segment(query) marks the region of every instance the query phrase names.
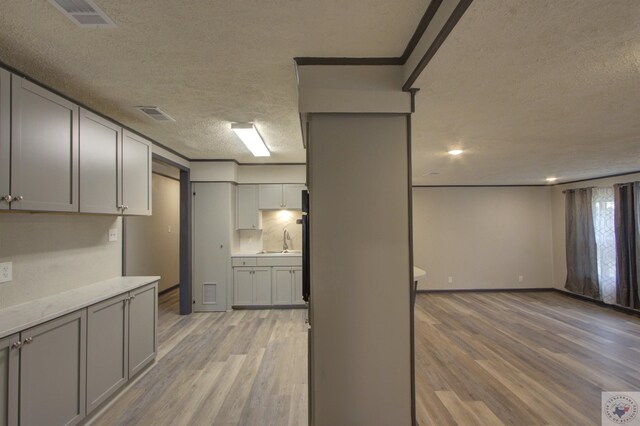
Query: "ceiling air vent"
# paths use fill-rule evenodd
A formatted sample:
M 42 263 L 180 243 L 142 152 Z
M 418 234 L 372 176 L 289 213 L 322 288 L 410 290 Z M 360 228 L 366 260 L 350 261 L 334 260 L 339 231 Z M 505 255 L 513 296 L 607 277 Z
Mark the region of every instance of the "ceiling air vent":
M 54 6 L 78 26 L 84 28 L 112 28 L 116 27 L 115 23 L 101 10 L 98 8 L 92 0 L 48 0 Z
M 150 106 L 139 106 L 135 108 L 145 114 L 149 117 L 155 121 L 161 122 L 176 121 L 172 117 L 167 114 L 158 107 Z

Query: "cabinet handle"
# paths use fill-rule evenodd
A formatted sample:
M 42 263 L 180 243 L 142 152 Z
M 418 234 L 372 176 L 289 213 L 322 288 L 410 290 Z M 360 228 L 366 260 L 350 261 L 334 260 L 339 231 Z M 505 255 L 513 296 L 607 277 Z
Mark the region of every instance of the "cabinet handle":
M 24 198 L 23 196 L 19 195 L 20 196 L 15 196 L 12 201 L 14 201 L 18 202 L 23 200 Z
M 131 300 L 133 300 L 137 297 L 135 295 L 131 295 L 129 298 Z
M 23 343 L 20 341 L 16 341 L 18 342 L 14 342 L 11 346 L 11 349 L 20 349 Z
M 0 200 L 4 201 L 8 203 L 11 203 L 13 199 L 13 198 L 9 193 L 8 195 L 2 196 Z
M 26 345 L 27 344 L 28 344 L 32 343 L 33 339 L 32 337 L 29 337 L 25 339 L 23 343 Z

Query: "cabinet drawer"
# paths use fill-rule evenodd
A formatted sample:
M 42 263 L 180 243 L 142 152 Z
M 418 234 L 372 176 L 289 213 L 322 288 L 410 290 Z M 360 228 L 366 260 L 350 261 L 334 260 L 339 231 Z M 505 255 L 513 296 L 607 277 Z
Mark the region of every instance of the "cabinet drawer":
M 255 257 L 243 257 L 241 258 L 232 258 L 232 266 L 236 267 L 251 266 L 257 266 Z
M 302 258 L 297 256 L 285 256 L 281 257 L 257 257 L 257 266 L 302 266 Z

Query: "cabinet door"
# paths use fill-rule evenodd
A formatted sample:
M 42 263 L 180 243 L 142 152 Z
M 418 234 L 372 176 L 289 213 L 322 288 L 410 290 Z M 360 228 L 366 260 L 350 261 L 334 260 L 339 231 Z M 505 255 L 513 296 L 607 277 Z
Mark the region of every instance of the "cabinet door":
M 231 248 L 232 195 L 235 188 L 229 183 L 195 182 L 192 186 L 194 195 L 192 205 L 193 219 L 192 226 L 193 256 L 192 285 L 193 311 L 225 311 L 227 306 L 227 289 L 231 280 Z
M 116 391 L 125 384 L 128 378 L 128 293 L 89 307 L 87 312 L 87 415 Z
M 13 347 L 19 340 L 19 334 L 0 339 L 0 424 L 5 425 L 14 426 L 18 424 L 18 402 L 19 390 L 18 386 L 19 366 L 19 347 Z
M 253 305 L 253 268 L 234 268 L 234 305 Z
M 69 101 L 19 77 L 12 75 L 12 113 L 11 162 L 11 190 L 14 200 L 11 204 L 11 210 L 74 211 L 78 211 L 78 107 Z
M 259 187 L 259 204 L 258 202 L 259 209 L 283 209 L 283 184 L 260 184 Z
M 80 168 L 80 211 L 87 213 L 119 214 L 118 201 L 118 177 L 120 173 L 119 160 L 119 155 L 121 132 L 121 128 L 114 124 L 84 109 L 80 109 L 80 127 L 79 134 L 80 156 L 79 160 Z
M 259 213 L 257 203 L 258 196 L 256 185 L 238 185 L 237 190 L 237 224 L 236 228 L 241 230 L 252 229 L 259 229 Z
M 254 304 L 259 305 L 272 305 L 271 298 L 272 287 L 271 284 L 271 268 L 254 268 Z
M 155 359 L 157 348 L 157 283 L 154 283 L 131 292 L 130 291 L 129 312 L 129 357 L 128 361 L 129 373 L 129 379 L 136 374 Z
M 0 69 L 0 210 L 5 210 L 9 209 L 10 204 L 10 148 L 10 127 L 11 86 L 11 77 L 8 71 Z
M 288 305 L 292 304 L 292 275 L 290 267 L 272 267 L 272 289 L 273 305 Z
M 22 344 L 20 359 L 20 425 L 75 425 L 85 416 L 86 352 L 86 310 L 81 310 L 35 327 L 21 333 Z
M 121 205 L 123 205 L 124 214 L 131 215 L 151 215 L 152 205 L 151 192 L 152 152 L 151 143 L 145 139 L 139 136 L 125 130 L 122 139 L 122 162 L 121 183 L 122 187 L 121 192 Z
M 283 187 L 283 201 L 284 207 L 288 209 L 301 210 L 302 208 L 302 191 L 307 187 L 302 184 L 284 184 Z
M 292 267 L 292 275 L 293 281 L 292 279 L 293 289 L 293 304 L 305 305 L 303 298 L 302 285 L 303 278 L 302 280 L 303 275 L 301 267 Z

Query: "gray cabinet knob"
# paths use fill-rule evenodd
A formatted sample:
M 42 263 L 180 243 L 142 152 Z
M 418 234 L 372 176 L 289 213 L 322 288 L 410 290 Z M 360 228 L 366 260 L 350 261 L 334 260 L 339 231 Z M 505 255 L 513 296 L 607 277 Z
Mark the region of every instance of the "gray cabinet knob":
M 33 339 L 32 337 L 29 337 L 25 339 L 23 343 L 26 344 L 28 344 L 32 343 Z
M 18 342 L 14 342 L 11 346 L 11 349 L 17 349 L 21 348 L 22 344 L 22 342 L 20 341 L 16 341 Z
M 135 295 L 131 295 L 129 299 L 132 300 L 133 300 L 137 297 Z
M 4 202 L 11 203 L 13 199 L 13 198 L 9 193 L 8 195 L 2 196 L 0 199 L 2 201 L 6 201 Z
M 24 197 L 20 195 L 21 196 L 17 196 L 13 197 L 13 201 L 14 201 L 18 202 L 23 200 L 24 198 Z

